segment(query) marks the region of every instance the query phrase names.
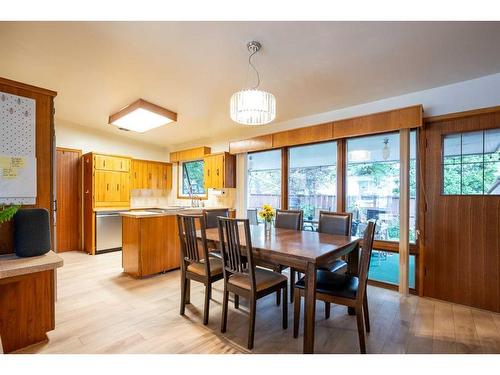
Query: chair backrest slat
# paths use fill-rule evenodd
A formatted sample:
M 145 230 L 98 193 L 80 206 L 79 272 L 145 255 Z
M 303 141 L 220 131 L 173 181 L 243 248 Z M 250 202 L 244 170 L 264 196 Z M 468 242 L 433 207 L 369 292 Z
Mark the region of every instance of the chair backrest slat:
M 223 268 L 224 278 L 226 279 L 232 274 L 243 274 L 250 277 L 251 285 L 255 290 L 255 266 L 253 261 L 253 257 L 251 240 L 249 223 L 249 219 L 238 219 L 218 217 L 219 235 L 219 243 L 224 266 Z M 240 228 L 244 229 L 245 246 L 242 246 L 240 239 Z
M 217 218 L 220 216 L 227 217 L 229 217 L 229 210 L 227 209 L 215 209 L 211 210 L 203 210 L 203 214 L 204 216 L 206 229 L 217 228 L 218 226 L 218 222 Z
M 203 215 L 184 215 L 178 214 L 177 217 L 181 254 L 181 260 L 185 263 L 200 262 L 200 252 L 204 261 L 207 270 L 207 275 L 210 275 L 210 268 L 208 260 L 208 249 L 206 237 L 205 222 Z M 196 221 L 199 220 L 199 229 L 201 233 L 201 252 L 200 249 L 200 241 L 197 236 Z
M 302 230 L 303 224 L 303 210 L 286 210 L 276 209 L 275 226 L 277 228 L 297 230 Z
M 369 221 L 365 230 L 364 235 L 362 242 L 362 247 L 359 268 L 359 282 L 357 295 L 358 303 L 362 303 L 365 295 L 368 277 L 370 262 L 372 251 L 376 225 L 374 221 Z
M 350 236 L 351 234 L 352 213 L 335 212 L 325 211 L 320 211 L 319 213 L 318 232 L 323 233 L 338 235 Z

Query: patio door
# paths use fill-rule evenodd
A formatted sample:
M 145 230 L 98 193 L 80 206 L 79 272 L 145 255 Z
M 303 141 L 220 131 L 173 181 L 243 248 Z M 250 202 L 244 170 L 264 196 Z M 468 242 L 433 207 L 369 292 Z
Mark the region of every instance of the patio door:
M 500 111 L 426 122 L 425 131 L 426 144 L 425 153 L 424 183 L 425 189 L 424 216 L 425 220 L 424 257 L 424 295 L 457 303 L 500 312 Z

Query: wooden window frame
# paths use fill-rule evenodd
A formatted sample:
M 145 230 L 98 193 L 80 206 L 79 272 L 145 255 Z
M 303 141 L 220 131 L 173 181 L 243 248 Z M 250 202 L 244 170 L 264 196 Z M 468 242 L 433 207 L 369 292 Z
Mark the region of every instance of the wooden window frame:
M 337 146 L 337 212 L 344 212 L 346 207 L 347 175 L 347 140 L 352 139 L 387 134 L 399 134 L 399 131 L 392 130 L 387 132 L 374 134 L 359 135 L 351 137 L 328 140 L 275 148 L 270 148 L 248 152 L 247 155 L 274 150 L 281 150 L 281 209 L 288 209 L 288 200 L 289 154 L 289 148 L 318 144 L 329 142 L 336 142 Z M 415 243 L 410 243 L 409 248 L 409 254 L 415 256 L 415 287 L 410 289 L 410 293 L 414 294 L 418 294 L 421 289 L 421 264 L 422 258 L 419 250 L 421 246 L 420 235 L 422 231 L 420 220 L 421 180 L 421 138 L 424 134 L 420 128 L 413 128 L 409 131 L 416 131 L 416 136 L 415 149 L 416 155 L 416 217 L 415 226 L 417 233 L 417 237 Z M 395 253 L 399 253 L 399 241 L 374 240 L 374 249 Z M 371 284 L 397 290 L 397 285 L 386 283 L 379 281 L 371 281 Z
M 440 168 L 440 195 L 444 197 L 476 197 L 499 196 L 500 194 L 486 194 L 484 191 L 484 167 L 487 162 L 484 161 L 485 147 L 485 133 L 490 130 L 500 130 L 500 127 L 496 128 L 487 128 L 476 130 L 471 130 L 460 132 L 447 132 L 441 135 L 440 150 L 441 157 Z M 461 168 L 465 164 L 483 164 L 483 173 L 482 177 L 483 187 L 483 194 L 462 194 L 462 182 L 463 174 L 461 169 L 460 176 L 460 186 L 461 194 L 445 194 L 444 191 L 444 148 L 444 141 L 447 136 L 456 135 L 460 135 L 461 149 L 460 154 L 461 160 L 463 155 L 462 150 L 462 138 L 463 134 L 472 133 L 482 132 L 482 138 L 483 146 L 482 151 L 483 161 L 476 163 L 462 163 L 462 161 L 458 164 Z

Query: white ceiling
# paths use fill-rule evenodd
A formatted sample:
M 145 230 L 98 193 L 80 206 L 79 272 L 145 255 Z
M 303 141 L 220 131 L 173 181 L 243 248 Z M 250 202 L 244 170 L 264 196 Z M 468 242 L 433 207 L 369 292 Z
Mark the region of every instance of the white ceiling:
M 0 22 L 0 76 L 56 90 L 56 118 L 171 148 L 181 145 L 219 142 L 248 137 L 263 130 L 235 125 L 229 118 L 229 99 L 232 93 L 244 87 L 247 71 L 246 42 L 253 39 L 261 41 L 264 48 L 255 60 L 261 74 L 261 87 L 274 93 L 277 99 L 277 122 L 327 111 L 500 72 L 500 23 L 494 22 L 269 22 Z M 140 97 L 178 113 L 178 122 L 143 134 L 124 133 L 107 124 L 108 116 Z M 273 127 L 266 125 L 270 133 Z

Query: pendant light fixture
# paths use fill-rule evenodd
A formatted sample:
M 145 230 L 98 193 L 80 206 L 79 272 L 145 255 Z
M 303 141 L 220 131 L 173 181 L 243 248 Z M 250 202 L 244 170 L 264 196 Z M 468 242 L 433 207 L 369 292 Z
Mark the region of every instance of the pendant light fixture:
M 252 88 L 239 91 L 233 94 L 230 101 L 230 115 L 232 120 L 240 124 L 247 125 L 261 125 L 270 123 L 276 118 L 276 100 L 273 94 L 258 89 L 260 82 L 260 74 L 252 63 L 252 58 L 262 47 L 258 41 L 252 41 L 247 44 L 247 48 L 250 53 L 248 61 L 249 66 L 255 71 L 257 80 L 256 85 Z
M 389 139 L 387 138 L 385 138 L 383 142 L 384 144 L 384 146 L 382 150 L 382 155 L 384 160 L 388 160 L 388 159 L 390 156 L 390 149 L 388 143 L 389 143 Z

